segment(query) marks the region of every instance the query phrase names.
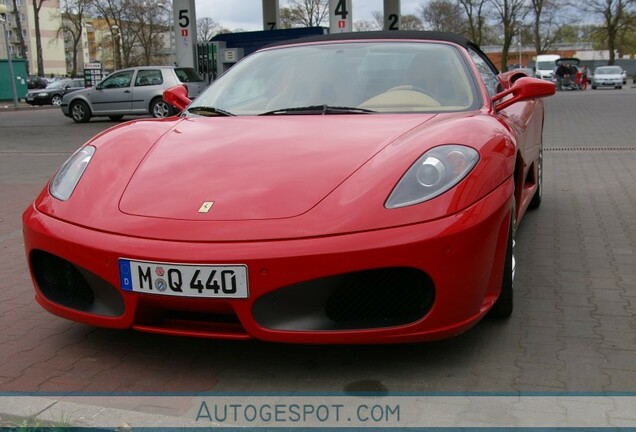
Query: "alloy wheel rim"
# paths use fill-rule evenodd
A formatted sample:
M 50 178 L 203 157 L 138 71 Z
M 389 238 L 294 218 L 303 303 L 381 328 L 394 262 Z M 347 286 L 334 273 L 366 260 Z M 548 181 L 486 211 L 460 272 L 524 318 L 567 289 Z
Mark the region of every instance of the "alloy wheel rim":
M 160 102 L 156 104 L 155 105 L 154 111 L 155 117 L 162 118 L 168 117 L 167 116 L 168 112 L 168 108 L 166 103 L 164 102 Z
M 73 107 L 73 118 L 76 120 L 80 120 L 83 118 L 84 112 L 83 108 L 82 106 L 78 104 Z

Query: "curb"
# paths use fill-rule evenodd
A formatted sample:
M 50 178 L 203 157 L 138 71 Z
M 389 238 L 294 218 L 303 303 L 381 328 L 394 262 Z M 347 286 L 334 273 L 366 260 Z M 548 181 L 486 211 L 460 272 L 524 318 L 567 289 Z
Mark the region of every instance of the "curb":
M 27 396 L 16 396 L 12 397 L 0 396 L 0 427 L 29 427 L 30 423 L 42 426 L 75 427 L 96 429 L 118 429 L 118 430 L 143 427 L 185 428 L 202 427 L 201 423 L 192 418 L 178 417 L 133 411 L 65 401 L 47 397 Z M 222 424 L 212 424 L 208 422 L 205 427 L 222 427 Z M 28 424 L 22 425 L 23 421 Z

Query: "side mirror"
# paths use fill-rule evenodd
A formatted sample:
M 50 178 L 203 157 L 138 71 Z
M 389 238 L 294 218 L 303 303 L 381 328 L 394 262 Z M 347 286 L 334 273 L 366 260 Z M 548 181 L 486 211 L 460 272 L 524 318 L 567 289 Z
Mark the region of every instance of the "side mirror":
M 181 111 L 191 103 L 191 101 L 188 97 L 188 91 L 186 85 L 178 85 L 168 89 L 163 92 L 163 97 L 164 101 Z
M 511 87 L 499 93 L 492 98 L 492 101 L 495 105 L 495 110 L 500 111 L 515 103 L 522 101 L 530 100 L 553 95 L 556 90 L 554 83 L 536 78 L 527 77 L 523 77 L 516 80 Z

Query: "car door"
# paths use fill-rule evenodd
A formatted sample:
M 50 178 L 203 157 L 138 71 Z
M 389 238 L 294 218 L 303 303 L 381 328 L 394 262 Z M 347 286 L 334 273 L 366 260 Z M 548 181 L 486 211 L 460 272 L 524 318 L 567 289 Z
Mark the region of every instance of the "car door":
M 134 81 L 132 105 L 133 112 L 138 113 L 146 113 L 149 109 L 150 101 L 155 97 L 162 94 L 162 92 L 165 87 L 162 72 L 160 69 L 139 69 Z
M 132 81 L 135 70 L 123 70 L 125 71 L 115 72 L 98 84 L 90 94 L 91 109 L 94 114 L 106 114 L 127 113 L 131 112 L 133 95 L 132 90 Z
M 75 91 L 80 90 L 85 88 L 83 80 L 75 79 L 67 83 L 64 87 L 64 94 L 70 93 Z

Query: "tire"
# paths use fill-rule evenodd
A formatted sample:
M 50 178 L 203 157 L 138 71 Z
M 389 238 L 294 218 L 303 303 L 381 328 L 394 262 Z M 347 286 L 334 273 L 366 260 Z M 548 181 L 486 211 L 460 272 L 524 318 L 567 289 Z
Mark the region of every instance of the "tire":
M 528 209 L 533 210 L 539 208 L 541 204 L 542 199 L 543 183 L 543 145 L 541 145 L 538 161 L 537 174 L 537 189 L 531 200 L 529 204 Z
M 62 101 L 62 96 L 58 94 L 55 94 L 51 96 L 51 104 L 54 106 L 60 106 Z
M 70 108 L 71 118 L 77 123 L 85 123 L 89 121 L 91 116 L 90 110 L 87 104 L 80 100 L 79 101 L 75 101 L 71 103 Z
M 597 86 L 592 85 L 591 89 L 592 88 L 594 90 L 598 89 L 597 88 Z
M 620 90 L 621 88 L 622 90 L 622 86 L 617 86 L 616 89 Z
M 503 275 L 501 290 L 498 298 L 488 314 L 491 317 L 497 319 L 504 319 L 510 317 L 513 311 L 513 289 L 516 266 L 515 253 L 514 255 L 515 243 L 516 205 L 513 205 L 511 212 L 506 252 Z
M 155 118 L 164 118 L 169 117 L 175 114 L 175 109 L 161 98 L 156 98 L 151 102 L 149 110 L 151 115 Z
M 110 115 L 112 116 L 108 116 L 111 121 L 119 121 L 125 116 L 121 115 Z

